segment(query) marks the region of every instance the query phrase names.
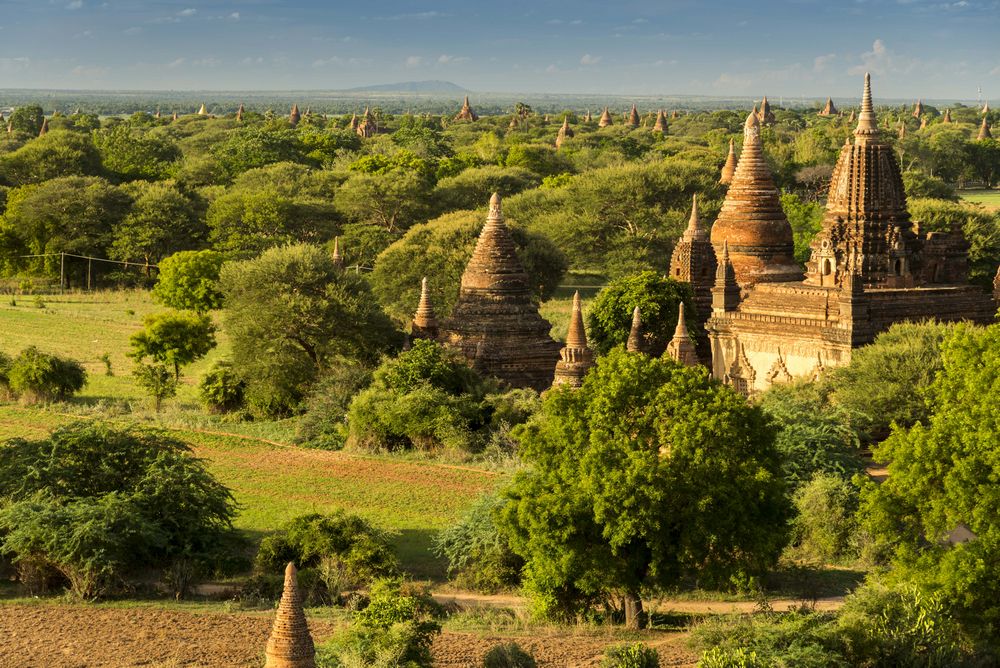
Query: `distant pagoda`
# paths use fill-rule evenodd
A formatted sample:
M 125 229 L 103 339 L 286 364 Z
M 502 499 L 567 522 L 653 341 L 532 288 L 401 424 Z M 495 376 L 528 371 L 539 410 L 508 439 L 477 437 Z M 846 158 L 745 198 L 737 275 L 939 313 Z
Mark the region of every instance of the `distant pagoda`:
M 294 127 L 300 122 L 302 116 L 301 115 L 297 104 L 293 104 L 291 108 L 290 113 L 288 119 L 291 126 Z
M 271 634 L 267 642 L 265 652 L 265 668 L 315 668 L 315 649 L 304 614 L 302 597 L 298 588 L 296 567 L 290 561 L 285 569 L 284 589 L 276 612 Z
M 990 128 L 987 117 L 984 116 L 977 136 L 977 140 L 980 141 L 990 139 L 992 139 L 992 136 Z
M 245 108 L 243 103 L 240 104 L 236 113 L 236 117 L 235 118 L 237 122 L 241 122 L 244 120 Z
M 946 109 L 946 110 L 942 118 L 942 124 L 951 124 L 952 122 L 951 116 L 950 113 L 950 109 Z
M 626 349 L 628 352 L 639 353 L 645 352 L 646 346 L 640 309 L 638 305 L 633 308 L 632 320 L 629 335 L 626 344 Z
M 666 116 L 662 109 L 657 112 L 655 122 L 652 128 L 652 132 L 667 135 L 668 127 Z
M 775 116 L 765 95 L 762 100 L 760 110 L 758 116 L 761 124 L 766 125 L 772 125 L 775 121 Z
M 411 337 L 416 338 L 437 339 L 439 331 L 437 318 L 432 306 L 430 299 L 428 287 L 428 279 L 424 277 L 421 283 L 421 292 L 419 302 L 413 319 L 411 323 Z
M 478 120 L 478 116 L 470 106 L 468 95 L 466 95 L 462 106 L 458 114 L 456 115 L 454 120 L 459 121 L 474 121 Z
M 832 98 L 828 97 L 825 105 L 822 110 L 817 114 L 820 116 L 825 116 L 825 117 L 837 115 L 838 113 L 837 109 L 832 101 Z
M 48 131 L 48 119 L 43 117 L 43 122 L 40 128 L 38 136 L 40 137 L 45 135 Z
M 197 113 L 197 115 L 203 116 L 207 116 L 208 112 L 205 104 L 203 103 L 202 103 Z
M 370 111 L 369 107 L 366 106 L 364 113 L 361 120 L 355 130 L 357 135 L 363 138 L 369 138 L 375 135 L 377 131 L 377 126 Z
M 571 138 L 574 137 L 574 132 L 569 125 L 568 117 L 564 117 L 564 121 L 557 134 L 555 145 L 558 150 L 567 138 Z
M 638 127 L 640 123 L 640 119 L 635 103 L 633 103 L 626 122 L 626 125 L 633 128 Z
M 517 256 L 514 243 L 503 218 L 500 195 L 495 192 L 490 201 L 489 213 L 471 258 L 463 274 L 459 296 L 451 315 L 442 325 L 441 340 L 461 351 L 475 369 L 485 374 L 495 376 L 515 387 L 527 387 L 542 391 L 551 385 L 560 347 L 549 335 L 551 325 L 539 315 L 527 276 Z
M 698 213 L 697 196 L 693 194 L 691 215 L 686 229 L 676 244 L 671 256 L 668 275 L 673 279 L 690 285 L 696 312 L 696 338 L 699 344 L 699 355 L 707 361 L 710 357 L 710 351 L 707 346 L 707 339 L 703 334 L 705 324 L 711 314 L 712 302 L 712 289 L 714 285 L 717 266 L 716 254 L 711 242 L 709 232 L 702 226 Z
M 605 107 L 598 121 L 598 127 L 602 127 L 601 128 L 613 125 L 613 119 L 609 111 L 608 107 Z
M 580 297 L 578 290 L 574 295 L 570 323 L 565 345 L 560 351 L 560 359 L 556 364 L 553 385 L 565 384 L 574 387 L 580 387 L 587 372 L 594 365 L 594 356 L 588 345 L 583 321 Z
M 731 183 L 736 170 L 737 162 L 734 145 L 734 140 L 730 138 L 728 154 L 724 165 L 721 170 L 720 183 L 724 185 L 728 185 Z
M 922 102 L 919 98 L 914 107 L 912 114 L 913 118 L 921 118 L 924 112 Z

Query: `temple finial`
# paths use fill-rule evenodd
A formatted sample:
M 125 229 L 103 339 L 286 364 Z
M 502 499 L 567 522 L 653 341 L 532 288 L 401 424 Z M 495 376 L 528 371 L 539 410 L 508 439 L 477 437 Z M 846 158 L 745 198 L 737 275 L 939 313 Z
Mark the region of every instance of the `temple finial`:
M 503 221 L 502 206 L 502 202 L 501 197 L 498 192 L 494 192 L 491 197 L 489 203 L 489 211 L 487 221 Z
M 315 668 L 315 649 L 304 614 L 302 598 L 298 588 L 297 571 L 293 563 L 289 562 L 285 569 L 284 588 L 275 616 L 270 637 L 267 642 L 265 652 L 265 668 Z
M 334 264 L 338 266 L 342 266 L 343 262 L 343 258 L 341 252 L 339 244 L 339 235 L 334 240 L 334 245 L 332 253 L 331 258 Z
M 854 133 L 857 142 L 877 138 L 879 133 L 876 116 L 874 112 L 872 98 L 870 74 L 866 72 L 865 77 L 863 94 L 860 113 L 858 117 L 858 123 Z
M 642 330 L 642 323 L 640 310 L 638 304 L 633 311 L 632 323 L 629 335 L 627 340 L 626 349 L 630 352 L 643 352 L 644 345 Z

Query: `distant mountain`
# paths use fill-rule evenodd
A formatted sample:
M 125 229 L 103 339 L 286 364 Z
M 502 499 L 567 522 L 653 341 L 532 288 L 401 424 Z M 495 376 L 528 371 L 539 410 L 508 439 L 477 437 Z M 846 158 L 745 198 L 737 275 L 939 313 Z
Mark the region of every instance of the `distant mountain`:
M 469 90 L 451 82 L 438 80 L 424 80 L 374 85 L 345 89 L 344 92 L 397 92 L 420 93 L 467 93 Z

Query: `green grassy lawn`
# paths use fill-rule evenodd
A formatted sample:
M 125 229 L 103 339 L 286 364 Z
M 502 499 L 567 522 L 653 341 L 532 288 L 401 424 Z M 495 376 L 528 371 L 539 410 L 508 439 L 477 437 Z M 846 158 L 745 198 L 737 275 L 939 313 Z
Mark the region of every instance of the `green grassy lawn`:
M 993 210 L 1000 210 L 1000 190 L 969 190 L 967 191 L 960 191 L 960 197 L 966 201 L 983 205 L 985 208 Z

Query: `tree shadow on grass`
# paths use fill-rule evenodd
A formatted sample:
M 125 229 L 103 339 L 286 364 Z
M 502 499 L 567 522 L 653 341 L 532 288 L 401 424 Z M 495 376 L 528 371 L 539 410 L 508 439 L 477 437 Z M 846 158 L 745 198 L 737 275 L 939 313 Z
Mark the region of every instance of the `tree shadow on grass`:
M 433 541 L 438 531 L 429 529 L 402 529 L 395 533 L 392 539 L 392 543 L 400 562 L 401 569 L 415 579 L 428 580 L 435 584 L 447 582 L 447 560 L 436 555 L 433 550 Z

